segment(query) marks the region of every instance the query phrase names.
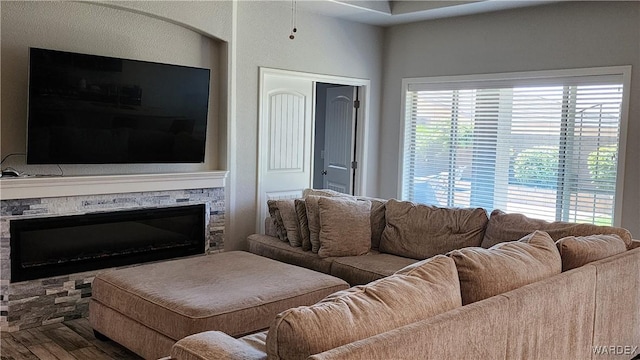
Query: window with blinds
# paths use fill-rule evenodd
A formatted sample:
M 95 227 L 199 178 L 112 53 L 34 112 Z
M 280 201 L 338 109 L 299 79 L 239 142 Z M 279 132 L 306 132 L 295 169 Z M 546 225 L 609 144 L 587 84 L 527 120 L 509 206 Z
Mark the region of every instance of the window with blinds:
M 623 72 L 611 74 L 611 67 L 606 74 L 593 74 L 594 69 L 589 69 L 589 74 L 559 72 L 511 74 L 466 80 L 456 76 L 451 82 L 441 78 L 404 79 L 405 111 L 402 160 L 401 197 L 406 200 L 446 207 L 479 207 L 522 213 L 535 218 L 609 225 L 613 224 L 619 169 L 622 165 L 619 160 L 623 101 Z

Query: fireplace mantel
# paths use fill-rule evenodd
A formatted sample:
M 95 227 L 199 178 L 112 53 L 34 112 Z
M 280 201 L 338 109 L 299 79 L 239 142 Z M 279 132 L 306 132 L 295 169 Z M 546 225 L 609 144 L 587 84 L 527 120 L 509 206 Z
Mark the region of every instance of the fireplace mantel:
M 0 179 L 0 200 L 36 198 L 125 193 L 147 191 L 157 191 L 185 189 L 212 188 L 224 187 L 228 171 L 208 171 L 206 172 L 180 173 L 150 174 L 110 175 L 47 177 L 30 177 L 4 178 Z

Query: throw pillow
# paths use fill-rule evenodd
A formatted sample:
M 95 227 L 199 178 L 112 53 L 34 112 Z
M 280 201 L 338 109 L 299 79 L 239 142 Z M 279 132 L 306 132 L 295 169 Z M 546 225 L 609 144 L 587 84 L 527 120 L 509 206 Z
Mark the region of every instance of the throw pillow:
M 319 236 L 320 246 L 318 254 L 321 257 L 354 256 L 366 254 L 370 249 L 371 245 L 371 231 L 370 216 L 371 202 L 367 200 L 356 200 L 355 198 L 335 197 L 320 197 L 318 201 L 320 228 Z
M 538 219 L 530 218 L 522 214 L 507 214 L 500 210 L 496 209 L 491 214 L 481 246 L 484 248 L 488 248 L 498 243 L 517 240 L 530 233 L 536 230 L 541 230 L 547 232 L 551 237 L 555 241 L 568 236 L 584 236 L 600 234 L 615 234 L 621 237 L 628 249 L 631 245 L 632 236 L 629 231 L 622 228 L 607 226 L 600 226 L 589 224 L 582 224 L 566 222 L 549 222 Z
M 319 215 L 318 200 L 321 196 L 310 195 L 305 198 L 305 204 L 307 216 L 308 226 L 310 234 L 311 251 L 314 253 L 318 253 L 320 246 L 319 234 L 320 232 L 320 222 Z
M 295 206 L 295 199 L 282 199 L 280 200 L 276 200 L 276 205 L 279 211 L 280 216 L 284 227 L 286 232 L 286 236 L 291 246 L 297 247 L 301 246 L 302 242 L 301 236 L 300 234 L 298 218 Z
M 308 196 L 315 196 L 334 197 L 338 196 L 339 197 L 349 197 L 352 195 L 341 193 L 337 191 L 329 189 L 313 189 L 309 188 L 304 190 L 303 191 L 303 198 L 307 199 L 305 198 Z
M 562 260 L 562 271 L 566 271 L 575 268 L 580 267 L 588 263 L 621 253 L 626 251 L 627 248 L 625 242 L 617 235 L 591 235 L 589 236 L 579 237 L 571 236 L 560 239 L 555 243 L 558 249 Z
M 454 249 L 480 245 L 488 219 L 485 210 L 481 208 L 444 208 L 391 199 L 385 205 L 386 226 L 383 231 L 380 246 L 381 252 L 417 259 L 424 259 L 439 254 L 444 254 Z
M 299 227 L 301 238 L 301 245 L 303 250 L 307 251 L 311 250 L 310 234 L 307 217 L 305 199 L 295 199 L 295 207 L 298 220 Z
M 287 236 L 286 229 L 285 229 L 281 215 L 277 205 L 277 200 L 268 200 L 267 203 L 269 212 L 275 226 L 277 235 L 278 238 L 283 241 L 288 241 Z
M 455 262 L 459 277 L 463 304 L 467 304 L 509 291 L 560 273 L 562 269 L 562 262 L 557 248 L 554 242 L 546 232 L 536 231 L 517 241 L 502 243 L 496 245 L 488 249 L 477 247 L 461 249 L 452 251 L 448 254 Z
M 379 249 L 381 238 L 386 225 L 385 214 L 385 206 L 387 201 L 382 199 L 367 197 L 357 197 L 358 200 L 367 200 L 371 201 L 371 215 L 370 219 L 371 223 L 371 248 L 377 250 Z
M 452 260 L 444 256 L 437 256 L 409 266 L 388 277 L 370 283 L 334 293 L 314 305 L 293 308 L 280 313 L 272 324 L 267 335 L 266 346 L 269 359 L 305 359 L 311 355 L 413 323 L 461 306 L 460 290 L 456 270 Z

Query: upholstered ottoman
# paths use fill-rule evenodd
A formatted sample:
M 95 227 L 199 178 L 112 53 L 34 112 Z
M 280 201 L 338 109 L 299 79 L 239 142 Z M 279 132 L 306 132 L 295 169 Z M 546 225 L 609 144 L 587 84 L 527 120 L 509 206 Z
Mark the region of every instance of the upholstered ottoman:
M 266 329 L 278 313 L 293 307 L 313 304 L 331 293 L 348 288 L 348 283 L 335 277 L 245 252 L 235 251 L 163 262 L 104 272 L 94 277 L 89 312 L 89 321 L 95 331 L 121 344 L 145 358 L 154 359 L 168 355 L 172 344 L 186 336 L 209 330 L 219 330 L 236 337 Z

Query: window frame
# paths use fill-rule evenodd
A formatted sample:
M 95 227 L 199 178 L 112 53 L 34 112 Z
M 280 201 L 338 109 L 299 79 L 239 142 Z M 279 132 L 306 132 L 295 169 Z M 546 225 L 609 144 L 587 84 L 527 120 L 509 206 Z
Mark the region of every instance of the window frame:
M 444 76 L 428 77 L 411 77 L 402 79 L 400 117 L 398 185 L 397 190 L 397 198 L 402 199 L 405 182 L 404 175 L 405 157 L 411 154 L 405 154 L 405 135 L 409 112 L 407 105 L 407 93 L 410 87 L 424 86 L 430 89 L 452 90 L 461 88 L 494 86 L 507 83 L 517 86 L 521 83 L 546 85 L 550 83 L 558 83 L 558 79 L 600 76 L 621 76 L 623 90 L 620 114 L 617 174 L 612 221 L 613 226 L 621 226 L 625 174 L 626 152 L 631 80 L 631 65 L 618 66 L 534 71 Z

